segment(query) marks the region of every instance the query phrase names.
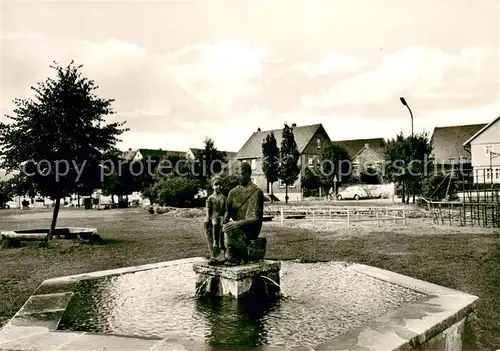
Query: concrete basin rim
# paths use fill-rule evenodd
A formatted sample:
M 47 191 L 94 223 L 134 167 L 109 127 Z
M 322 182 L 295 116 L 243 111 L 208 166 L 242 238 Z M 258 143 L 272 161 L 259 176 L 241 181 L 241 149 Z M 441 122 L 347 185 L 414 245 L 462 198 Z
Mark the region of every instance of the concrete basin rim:
M 447 329 L 459 320 L 466 318 L 469 313 L 473 311 L 478 302 L 479 297 L 420 280 L 393 272 L 370 266 L 353 263 L 348 263 L 344 268 L 353 270 L 364 275 L 422 293 L 425 297 L 394 310 L 386 314 L 367 321 L 363 325 L 348 332 L 352 333 L 357 331 L 361 332 L 369 327 L 372 322 L 382 320 L 387 326 L 388 333 L 395 331 L 390 321 L 392 315 L 416 308 L 422 305 L 423 300 L 430 301 L 434 304 L 444 303 L 452 299 L 460 301 L 455 308 L 444 308 L 446 313 L 439 320 L 426 326 L 424 331 L 405 341 L 391 344 L 386 342 L 387 350 L 404 350 L 415 341 L 424 342 Z M 183 259 L 159 262 L 155 263 L 94 272 L 48 279 L 44 281 L 37 287 L 61 284 L 68 284 L 68 291 L 63 291 L 51 294 L 40 294 L 44 296 L 71 294 L 68 303 L 74 293 L 74 287 L 72 283 L 90 279 L 97 279 L 131 273 L 184 264 L 204 262 L 205 258 L 201 257 L 193 257 Z M 74 335 L 92 335 L 120 337 L 134 339 L 145 339 L 140 337 L 130 336 L 68 331 L 53 330 L 47 327 L 31 326 L 16 326 L 10 323 L 17 317 L 22 317 L 26 315 L 20 313 L 34 295 L 35 297 L 36 290 L 4 327 L 0 331 L 0 339 L 5 331 L 15 329 L 28 331 L 38 327 L 37 335 L 44 335 L 43 329 L 49 332 L 65 332 Z M 337 340 L 342 339 L 342 335 L 331 340 L 328 344 L 334 346 Z M 22 336 L 15 339 L 10 339 L 6 343 L 23 338 L 28 336 Z M 345 263 L 341 261 L 328 261 L 332 263 Z M 384 341 L 385 337 L 381 335 L 379 340 Z M 427 316 L 431 316 L 436 313 L 429 312 Z M 4 342 L 0 341 L 1 350 Z M 56 321 L 58 325 L 62 316 Z M 27 334 L 31 337 L 35 334 Z

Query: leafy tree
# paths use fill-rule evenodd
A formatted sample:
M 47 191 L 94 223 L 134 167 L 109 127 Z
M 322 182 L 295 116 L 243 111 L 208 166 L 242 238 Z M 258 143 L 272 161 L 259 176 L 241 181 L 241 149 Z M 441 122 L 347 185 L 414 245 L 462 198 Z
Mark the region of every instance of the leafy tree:
M 333 186 L 336 177 L 337 187 L 351 179 L 351 160 L 349 154 L 343 146 L 335 143 L 330 143 L 323 151 L 321 157 L 321 161 L 319 165 L 314 165 L 312 170 L 322 185 L 328 188 Z
M 450 201 L 458 199 L 458 186 L 456 180 L 451 173 L 446 174 L 442 173 L 437 173 L 424 178 L 422 182 L 422 190 L 421 194 L 424 198 L 435 201 L 439 201 L 445 199 Z
M 225 195 L 226 196 L 228 196 L 230 190 L 237 186 L 239 184 L 239 180 L 237 176 L 231 172 L 230 173 L 227 169 L 222 173 L 220 174 L 221 188 L 221 193 Z
M 319 196 L 319 188 L 323 188 L 324 184 L 319 176 L 319 171 L 315 171 L 314 168 L 309 167 L 305 169 L 301 183 L 302 187 L 304 190 L 304 196 Z
M 267 180 L 268 188 L 270 183 L 271 193 L 271 204 L 274 198 L 273 193 L 273 184 L 278 181 L 279 159 L 279 149 L 273 132 L 270 132 L 263 141 L 262 146 L 263 163 L 262 165 L 263 171 Z
M 386 166 L 385 178 L 390 181 L 394 182 L 401 187 L 402 201 L 408 203 L 410 195 L 413 194 L 413 202 L 415 202 L 415 196 L 422 187 L 422 182 L 430 170 L 432 148 L 427 134 L 423 133 L 408 137 L 404 137 L 402 132 L 393 139 L 388 140 L 385 146 L 384 151 Z
M 93 81 L 84 77 L 80 71 L 82 66 L 76 66 L 72 60 L 68 66 L 62 67 L 56 63 L 50 67 L 56 71 L 56 78 L 48 78 L 31 89 L 35 92 L 35 98 L 15 99 L 14 116 L 7 116 L 12 123 L 0 123 L 1 159 L 0 166 L 8 171 L 22 170 L 18 180 L 26 184 L 22 186 L 41 195 L 51 197 L 55 202 L 48 238 L 49 241 L 56 226 L 61 199 L 84 188 L 90 189 L 98 186 L 96 174 L 104 155 L 115 148 L 119 136 L 126 131 L 119 122 L 104 124 L 106 116 L 114 113 L 111 105 L 114 100 L 100 98 L 94 93 L 98 88 Z
M 285 123 L 282 133 L 282 138 L 279 155 L 280 155 L 279 159 L 280 161 L 278 171 L 278 177 L 285 185 L 285 190 L 286 194 L 285 198 L 285 202 L 288 203 L 288 187 L 294 184 L 298 178 L 300 173 L 300 169 L 298 163 L 300 156 L 294 137 L 293 130 Z
M 12 179 L 4 181 L 0 181 L 0 208 L 4 208 L 5 207 L 7 202 L 12 200 L 15 192 L 14 185 Z
M 152 201 L 163 206 L 184 207 L 188 206 L 193 200 L 199 189 L 198 181 L 185 177 L 172 174 L 167 176 L 155 175 L 155 184 L 146 192 Z
M 397 186 L 401 187 L 401 194 L 403 203 L 406 203 L 407 185 L 408 176 L 406 168 L 409 162 L 410 152 L 407 141 L 402 132 L 401 131 L 394 139 L 389 139 L 386 143 L 384 148 L 385 166 L 385 172 L 384 176 L 388 181 L 396 183 Z
M 191 168 L 191 177 L 200 181 L 201 187 L 209 191 L 210 189 L 210 180 L 213 175 L 221 173 L 224 169 L 227 162 L 227 156 L 225 152 L 221 152 L 216 148 L 215 143 L 212 139 L 206 138 L 204 141 L 204 148 L 196 153 L 194 163 Z
M 380 184 L 380 181 L 377 169 L 376 168 L 372 166 L 368 166 L 367 168 L 362 170 L 360 173 L 360 182 L 364 184 Z

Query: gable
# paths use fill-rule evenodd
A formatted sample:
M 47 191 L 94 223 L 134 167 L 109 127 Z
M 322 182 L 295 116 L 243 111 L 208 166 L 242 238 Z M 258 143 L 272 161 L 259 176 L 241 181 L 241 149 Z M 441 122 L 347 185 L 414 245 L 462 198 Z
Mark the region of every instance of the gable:
M 275 129 L 277 130 L 260 131 L 254 132 L 243 146 L 238 152 L 235 157 L 235 159 L 239 159 L 258 158 L 262 157 L 262 144 L 266 136 L 272 132 L 276 139 L 279 148 L 282 140 L 282 129 Z M 303 153 L 304 150 L 309 143 L 311 139 L 319 128 L 323 128 L 320 123 L 315 125 L 299 126 L 293 128 L 293 132 L 299 153 Z
M 384 151 L 383 150 L 385 142 L 384 138 L 372 138 L 370 139 L 359 139 L 336 141 L 332 142 L 336 144 L 342 146 L 346 150 L 352 160 L 367 144 L 373 151 L 383 156 Z
M 500 116 L 499 116 L 494 119 L 494 120 L 487 124 L 473 135 L 467 140 L 465 141 L 463 145 L 467 145 L 474 141 L 477 138 L 491 128 L 496 126 L 496 128 L 498 128 L 499 120 L 500 120 Z M 496 141 L 492 141 L 493 143 L 498 142 Z M 490 135 L 489 137 L 486 138 L 490 138 Z
M 331 141 L 325 129 L 321 126 L 314 134 L 304 148 L 301 153 L 305 154 L 320 155 L 323 151 L 331 142 Z M 318 149 L 318 139 L 319 141 L 319 147 Z
M 352 160 L 352 161 L 359 162 L 372 162 L 383 161 L 384 159 L 384 155 L 374 150 L 371 147 L 367 146 L 369 147 L 365 147 L 356 154 Z
M 476 144 L 491 144 L 500 143 L 500 120 L 496 121 L 490 125 L 475 137 L 475 138 L 469 143 L 473 145 Z

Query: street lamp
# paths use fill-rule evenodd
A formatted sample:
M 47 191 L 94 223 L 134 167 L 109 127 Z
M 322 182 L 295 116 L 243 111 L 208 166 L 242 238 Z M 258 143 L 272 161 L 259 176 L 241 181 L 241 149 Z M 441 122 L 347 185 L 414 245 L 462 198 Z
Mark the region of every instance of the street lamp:
M 403 105 L 407 107 L 410 113 L 411 121 L 411 134 L 413 137 L 413 115 L 411 110 L 406 101 L 404 97 L 400 97 L 400 100 Z

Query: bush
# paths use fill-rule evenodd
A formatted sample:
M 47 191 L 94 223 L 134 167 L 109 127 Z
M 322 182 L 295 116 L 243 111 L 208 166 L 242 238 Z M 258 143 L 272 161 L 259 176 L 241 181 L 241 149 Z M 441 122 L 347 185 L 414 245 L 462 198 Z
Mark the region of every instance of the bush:
M 225 172 L 219 175 L 221 179 L 221 192 L 226 196 L 228 196 L 229 191 L 235 187 L 239 184 L 239 181 L 237 176 L 229 173 L 230 172 Z
M 376 169 L 369 168 L 366 172 L 362 171 L 360 174 L 359 182 L 363 184 L 370 184 L 374 185 L 376 184 L 380 184 L 380 178 Z
M 169 176 L 162 179 L 157 179 L 153 187 L 149 189 L 148 194 L 151 200 L 153 200 L 162 206 L 185 207 L 190 205 L 193 201 L 195 196 L 198 192 L 199 188 L 199 183 L 196 181 L 185 177 L 177 176 Z
M 457 190 L 458 191 L 456 182 L 454 178 L 451 178 L 451 184 L 450 182 L 450 178 L 444 174 L 438 173 L 440 174 L 433 175 L 424 179 L 422 185 L 422 190 L 421 195 L 425 198 L 430 200 L 439 201 L 443 200 L 452 201 L 458 200 Z M 448 191 L 448 196 L 446 197 L 447 189 Z

